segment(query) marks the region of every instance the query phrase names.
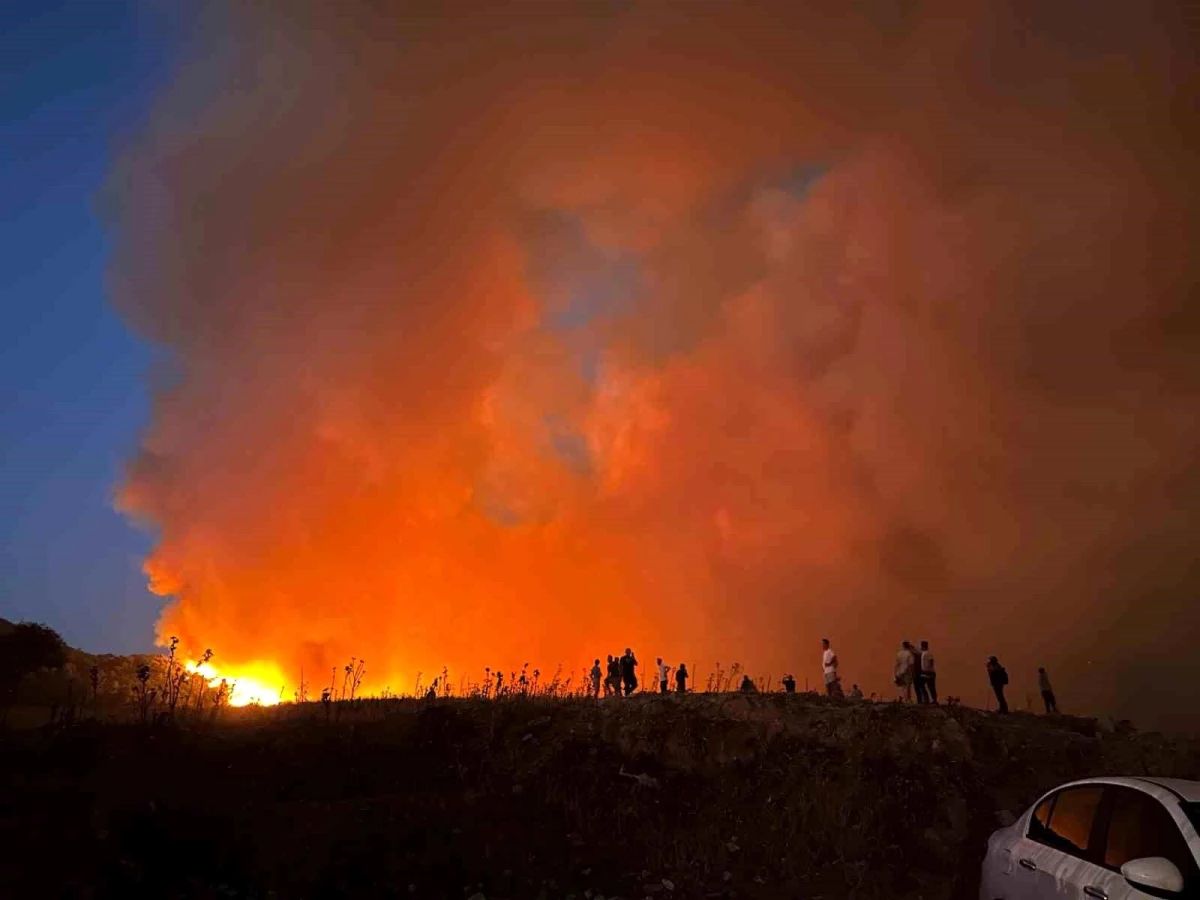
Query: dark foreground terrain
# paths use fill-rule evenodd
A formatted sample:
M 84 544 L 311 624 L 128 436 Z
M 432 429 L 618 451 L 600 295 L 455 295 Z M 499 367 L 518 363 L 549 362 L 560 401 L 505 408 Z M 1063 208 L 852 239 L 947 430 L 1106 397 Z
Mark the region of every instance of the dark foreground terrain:
M 629 700 L 367 701 L 326 712 L 319 704 L 223 712 L 223 720 L 174 727 L 90 723 L 0 735 L 0 892 L 10 897 L 251 897 L 578 898 L 973 897 L 985 839 L 1005 810 L 1019 813 L 1039 791 L 1071 777 L 1118 772 L 1196 777 L 1200 770 L 1200 744 L 1097 728 L 1093 721 L 832 701 L 810 696 L 695 695 L 684 698 L 639 697 Z

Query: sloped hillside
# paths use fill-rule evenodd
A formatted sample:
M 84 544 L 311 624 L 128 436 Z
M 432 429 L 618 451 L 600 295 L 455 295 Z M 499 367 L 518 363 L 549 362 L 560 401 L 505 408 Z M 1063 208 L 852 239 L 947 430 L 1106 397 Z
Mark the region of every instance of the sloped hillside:
M 972 897 L 984 842 L 1003 810 L 1018 812 L 1041 790 L 1070 777 L 1107 772 L 1191 776 L 1200 774 L 1200 745 L 1153 735 L 1105 732 L 1090 721 L 841 701 L 806 695 L 698 695 L 624 700 L 379 701 L 224 711 L 219 721 L 180 728 L 85 723 L 66 730 L 13 733 L 4 739 L 0 769 L 0 880 L 48 896 L 313 897 L 607 897 Z M 52 867 L 39 862 L 51 847 L 64 849 Z

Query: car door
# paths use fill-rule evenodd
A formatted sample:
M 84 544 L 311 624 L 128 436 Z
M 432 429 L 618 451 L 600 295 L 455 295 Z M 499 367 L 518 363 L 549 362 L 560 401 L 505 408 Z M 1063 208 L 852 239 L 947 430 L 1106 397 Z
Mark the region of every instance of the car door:
M 1031 814 L 1025 835 L 1014 844 L 1010 857 L 1011 890 L 1007 896 L 1035 900 L 1082 900 L 1090 895 L 1083 893 L 1084 885 L 1105 872 L 1095 862 L 1099 845 L 1097 832 L 1105 788 L 1104 784 L 1090 783 L 1067 787 L 1043 799 Z
M 1174 863 L 1184 877 L 1184 889 L 1180 898 L 1194 898 L 1200 896 L 1200 867 L 1181 829 L 1182 811 L 1175 817 L 1159 796 L 1161 791 L 1149 792 L 1126 786 L 1109 785 L 1106 789 L 1106 796 L 1102 814 L 1102 834 L 1098 859 L 1100 866 L 1095 878 L 1084 886 L 1092 900 L 1141 900 L 1162 895 L 1145 892 L 1128 883 L 1120 873 L 1121 866 L 1131 860 L 1149 857 L 1163 857 Z M 1171 798 L 1166 801 L 1179 805 Z

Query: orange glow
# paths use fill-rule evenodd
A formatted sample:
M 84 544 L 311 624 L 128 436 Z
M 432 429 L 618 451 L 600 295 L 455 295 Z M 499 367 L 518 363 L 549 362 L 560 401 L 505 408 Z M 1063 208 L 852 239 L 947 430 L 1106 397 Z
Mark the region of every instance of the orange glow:
M 239 707 L 251 705 L 270 706 L 280 703 L 282 699 L 283 680 L 273 676 L 276 668 L 272 665 L 262 664 L 249 666 L 234 673 L 223 673 L 210 663 L 187 662 L 184 669 L 205 678 L 209 687 L 220 690 L 223 680 L 229 693 L 228 702 L 230 706 Z
M 595 658 L 634 648 L 646 683 L 656 658 L 688 664 L 701 688 L 718 660 L 761 674 L 820 675 L 820 637 L 831 637 L 849 682 L 891 696 L 891 661 L 901 640 L 930 639 L 952 693 L 983 703 L 982 658 L 996 652 L 1013 673 L 1110 644 L 1119 612 L 1145 596 L 1193 597 L 1195 478 L 1197 368 L 1186 299 L 1199 279 L 1192 142 L 1183 140 L 1175 102 L 1194 58 L 1184 25 L 1122 26 L 1119 53 L 1053 5 L 969 1 L 947 17 L 934 4 L 757 2 L 417 4 L 307 0 L 265 5 L 216 0 L 213 20 L 113 178 L 113 296 L 123 315 L 167 359 L 154 369 L 152 417 L 119 489 L 118 505 L 156 535 L 145 574 L 163 604 L 157 639 L 178 635 L 181 659 L 212 651 L 239 704 L 307 697 L 414 693 L 447 670 L 450 691 L 528 666 L 576 686 Z M 1167 608 L 1136 620 L 1161 659 L 1196 659 Z M 1080 662 L 1074 692 L 1124 690 L 1117 647 L 1108 687 Z

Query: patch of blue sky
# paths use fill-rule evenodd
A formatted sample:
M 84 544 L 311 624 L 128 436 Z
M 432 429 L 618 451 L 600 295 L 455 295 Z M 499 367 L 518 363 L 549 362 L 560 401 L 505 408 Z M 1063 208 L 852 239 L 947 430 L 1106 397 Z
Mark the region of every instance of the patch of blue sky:
M 636 298 L 641 282 L 640 260 L 632 254 L 602 255 L 597 251 L 583 272 L 574 275 L 570 272 L 562 273 L 561 282 L 566 303 L 549 313 L 545 324 L 555 331 L 572 331 L 585 328 L 597 318 L 615 315 L 630 309 Z

